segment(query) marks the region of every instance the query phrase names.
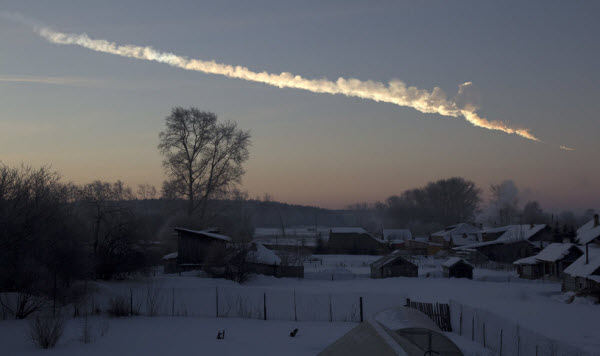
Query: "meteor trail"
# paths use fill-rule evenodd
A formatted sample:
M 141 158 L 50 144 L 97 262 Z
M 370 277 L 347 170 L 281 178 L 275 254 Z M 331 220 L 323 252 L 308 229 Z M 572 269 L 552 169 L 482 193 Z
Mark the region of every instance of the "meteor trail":
M 121 45 L 101 39 L 92 39 L 86 34 L 72 34 L 55 31 L 47 27 L 37 29 L 37 33 L 52 43 L 70 45 L 77 45 L 94 51 L 113 54 L 121 56 L 164 63 L 182 69 L 212 74 L 224 75 L 228 77 L 263 83 L 281 88 L 296 88 L 318 93 L 338 94 L 372 100 L 378 102 L 387 102 L 401 106 L 410 107 L 424 113 L 436 113 L 443 116 L 462 117 L 475 126 L 515 134 L 534 141 L 540 141 L 527 129 L 512 127 L 501 121 L 491 120 L 481 117 L 475 112 L 475 107 L 471 105 L 459 105 L 456 100 L 471 83 L 466 83 L 459 86 L 459 93 L 455 100 L 448 99 L 442 89 L 435 87 L 431 92 L 411 86 L 407 86 L 403 81 L 393 80 L 386 84 L 369 80 L 363 81 L 352 78 L 346 79 L 341 77 L 334 81 L 326 79 L 309 79 L 286 72 L 276 74 L 265 72 L 254 72 L 246 67 L 228 65 L 215 62 L 189 58 L 166 52 L 161 52 L 149 46 Z

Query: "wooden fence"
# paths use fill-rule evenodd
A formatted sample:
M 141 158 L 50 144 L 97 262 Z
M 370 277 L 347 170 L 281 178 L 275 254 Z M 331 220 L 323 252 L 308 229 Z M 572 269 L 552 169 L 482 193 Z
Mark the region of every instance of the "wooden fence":
M 451 332 L 452 330 L 450 318 L 450 309 L 449 304 L 437 303 L 428 303 L 411 301 L 408 297 L 406 300 L 406 306 L 419 310 L 425 314 L 436 323 L 439 328 L 443 331 Z

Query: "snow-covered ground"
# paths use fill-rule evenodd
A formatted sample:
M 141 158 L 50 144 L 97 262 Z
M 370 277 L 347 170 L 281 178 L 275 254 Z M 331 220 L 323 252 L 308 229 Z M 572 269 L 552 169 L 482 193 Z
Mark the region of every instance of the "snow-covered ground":
M 37 350 L 28 340 L 27 321 L 0 321 L 0 336 L 1 354 L 5 356 L 49 355 L 96 356 L 115 355 L 237 355 L 301 355 L 314 356 L 357 324 L 352 323 L 265 321 L 250 319 L 226 318 L 162 317 L 143 317 L 117 318 L 95 317 L 90 319 L 94 340 L 88 344 L 80 342 L 82 319 L 70 319 L 63 340 L 52 350 Z M 225 330 L 225 339 L 219 341 L 216 337 L 219 330 Z M 298 334 L 293 338 L 288 335 L 294 328 L 298 328 Z M 100 336 L 100 328 L 104 328 L 105 336 Z
M 407 297 L 417 301 L 455 303 L 500 317 L 512 326 L 518 325 L 548 338 L 580 348 L 591 354 L 600 354 L 600 306 L 578 298 L 571 304 L 566 303 L 567 297 L 560 292 L 560 283 L 515 283 L 513 272 L 476 270 L 475 277 L 487 277 L 495 281 L 437 278 L 398 278 L 368 279 L 369 264 L 378 256 L 317 256 L 325 258 L 305 265 L 307 273 L 324 273 L 335 268 L 348 270 L 352 279 L 336 278 L 303 279 L 256 276 L 242 286 L 223 279 L 200 278 L 197 272 L 190 272 L 183 275 L 159 275 L 149 280 L 98 283 L 98 295 L 95 303 L 102 305 L 107 299 L 118 295 L 128 297 L 133 294 L 134 304 L 139 302 L 142 315 L 146 310 L 142 299 L 147 298 L 149 289 L 160 289 L 162 306 L 158 318 L 135 317 L 121 320 L 111 319 L 111 333 L 120 328 L 151 335 L 154 342 L 167 336 L 154 336 L 155 331 L 145 330 L 155 328 L 166 334 L 177 328 L 199 330 L 199 337 L 211 339 L 207 344 L 222 348 L 216 339 L 216 329 L 248 326 L 249 331 L 238 333 L 259 335 L 263 339 L 271 340 L 271 336 L 285 331 L 284 336 L 298 324 L 301 332 L 309 326 L 316 331 L 314 340 L 296 341 L 287 340 L 272 347 L 281 354 L 290 354 L 282 350 L 292 342 L 299 342 L 297 354 L 316 354 L 316 348 L 323 348 L 353 326 L 359 319 L 359 301 L 362 296 L 365 318 L 383 309 L 403 304 Z M 0 321 L 0 339 L 6 339 L 20 351 L 30 347 L 22 337 L 17 338 L 13 333 L 23 333 L 24 324 L 13 321 Z M 118 344 L 121 336 L 116 335 L 97 341 L 98 347 L 108 353 L 113 344 Z M 258 342 L 255 346 L 244 337 L 234 340 L 250 350 L 262 350 L 266 344 Z M 174 338 L 184 343 L 184 339 L 193 346 L 192 331 L 183 331 Z M 462 338 L 454 334 L 457 344 L 470 343 L 470 332 Z M 78 349 L 84 346 L 68 341 L 59 347 Z M 240 316 L 262 320 L 266 304 L 268 321 L 231 318 Z M 171 314 L 189 317 L 163 317 Z M 487 327 L 490 332 L 494 326 L 489 322 Z M 431 261 L 423 262 L 435 269 Z M 225 354 L 236 348 L 234 344 Z M 220 318 L 214 318 L 218 309 Z

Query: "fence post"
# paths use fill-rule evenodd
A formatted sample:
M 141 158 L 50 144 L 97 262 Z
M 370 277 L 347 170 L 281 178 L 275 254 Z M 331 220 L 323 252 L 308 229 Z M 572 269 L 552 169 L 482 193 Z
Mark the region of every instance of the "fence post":
M 486 346 L 486 338 L 485 325 L 485 321 L 483 324 L 483 345 L 485 349 Z
M 218 319 L 219 315 L 219 300 L 218 289 L 218 285 L 216 288 L 216 316 Z
M 360 321 L 362 324 L 363 320 L 363 297 L 361 297 L 359 298 L 360 312 Z
M 461 303 L 460 311 L 460 315 L 459 324 L 460 322 L 459 329 L 459 335 L 462 336 L 462 329 L 463 313 L 463 306 Z
M 296 296 L 296 292 L 294 289 L 294 295 L 293 293 L 294 301 L 294 320 L 297 321 L 297 311 Z
M 264 292 L 263 295 L 263 300 L 264 316 L 264 320 L 267 320 L 267 315 L 266 298 L 266 292 Z
M 519 329 L 519 325 L 517 325 L 517 356 L 520 356 L 520 338 Z
M 329 318 L 330 320 L 328 321 L 332 322 L 332 308 L 331 293 L 329 296 Z
M 410 307 L 410 298 L 406 298 L 406 305 L 404 306 L 409 307 Z
M 175 298 L 175 290 L 173 286 L 172 291 L 172 316 L 176 315 L 174 314 Z
M 475 326 L 474 321 L 474 315 L 472 318 L 472 341 L 474 341 L 474 324 Z
M 133 303 L 132 288 L 130 288 L 130 315 L 133 315 Z
M 501 329 L 500 334 L 500 341 L 499 356 L 502 356 L 503 339 L 503 329 Z

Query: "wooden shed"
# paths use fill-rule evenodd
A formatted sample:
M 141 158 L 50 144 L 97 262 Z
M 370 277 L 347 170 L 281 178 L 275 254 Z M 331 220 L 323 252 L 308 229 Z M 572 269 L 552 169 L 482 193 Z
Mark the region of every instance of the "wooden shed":
M 473 279 L 473 271 L 474 267 L 469 263 L 459 257 L 452 257 L 445 261 L 442 265 L 444 277 L 449 278 L 464 278 Z
M 418 266 L 408 260 L 401 255 L 398 250 L 377 260 L 370 265 L 371 271 L 371 278 L 403 277 L 418 277 Z
M 182 228 L 174 228 L 178 235 L 178 242 L 177 263 L 179 270 L 188 270 L 201 269 L 205 264 L 209 252 L 214 248 L 221 247 L 225 247 L 226 244 L 231 241 L 230 237 L 207 231 L 201 231 Z

